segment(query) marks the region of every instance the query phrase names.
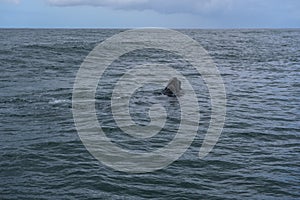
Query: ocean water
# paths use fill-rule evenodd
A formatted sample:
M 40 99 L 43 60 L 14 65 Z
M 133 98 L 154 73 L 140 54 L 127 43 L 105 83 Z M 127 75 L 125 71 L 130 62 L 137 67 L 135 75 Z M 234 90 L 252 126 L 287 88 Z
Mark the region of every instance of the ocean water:
M 211 110 L 210 99 L 207 88 L 201 77 L 186 70 L 186 64 L 170 53 L 152 49 L 137 51 L 125 55 L 112 64 L 122 69 L 109 72 L 110 78 L 100 80 L 96 95 L 96 106 L 98 120 L 108 136 L 116 144 L 123 148 L 144 152 L 163 147 L 173 138 L 179 124 L 178 113 L 173 109 L 179 106 L 176 99 L 163 96 L 155 96 L 158 89 L 153 86 L 144 87 L 134 93 L 130 101 L 131 105 L 130 110 L 133 121 L 146 126 L 149 122 L 148 109 L 151 104 L 161 102 L 172 114 L 168 119 L 164 133 L 144 141 L 131 138 L 122 133 L 113 120 L 109 106 L 111 91 L 116 81 L 129 67 L 138 63 L 171 63 L 191 80 L 196 89 L 200 111 L 200 120 L 197 135 L 189 149 L 176 161 L 167 167 L 153 172 L 137 174 L 119 172 L 102 164 L 90 154 L 81 141 L 77 133 L 72 113 L 72 92 L 76 74 L 81 64 L 90 51 L 100 42 L 124 30 L 97 29 L 0 29 L 0 199 L 201 199 L 300 199 L 300 29 L 178 30 L 199 42 L 207 51 L 220 71 L 226 88 L 227 104 L 226 119 L 222 133 L 214 149 L 203 159 L 198 158 L 199 149 L 209 125 Z

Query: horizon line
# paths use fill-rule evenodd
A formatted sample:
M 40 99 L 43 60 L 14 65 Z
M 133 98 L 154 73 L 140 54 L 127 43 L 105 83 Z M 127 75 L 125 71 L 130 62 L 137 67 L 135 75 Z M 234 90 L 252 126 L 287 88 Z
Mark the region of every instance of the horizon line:
M 134 29 L 151 28 L 155 28 L 174 29 L 178 29 L 201 30 L 231 30 L 235 29 L 240 30 L 249 30 L 267 29 L 271 30 L 271 29 L 275 30 L 276 29 L 300 29 L 300 27 L 219 27 L 215 28 L 209 27 L 150 27 L 152 26 L 146 27 L 1 27 L 0 25 L 0 29 Z

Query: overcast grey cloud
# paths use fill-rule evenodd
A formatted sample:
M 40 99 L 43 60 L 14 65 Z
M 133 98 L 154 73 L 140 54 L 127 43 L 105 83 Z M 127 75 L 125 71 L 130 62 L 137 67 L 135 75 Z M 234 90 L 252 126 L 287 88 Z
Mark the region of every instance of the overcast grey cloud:
M 144 26 L 183 28 L 292 28 L 300 28 L 300 0 L 0 0 L 0 26 L 5 27 L 146 27 Z
M 250 21 L 254 23 L 260 24 L 260 22 L 268 21 L 275 24 L 280 23 L 284 24 L 288 21 L 293 21 L 293 23 L 300 23 L 300 1 L 296 0 L 218 0 L 47 0 L 48 3 L 53 6 L 67 7 L 76 6 L 83 6 L 102 7 L 121 10 L 133 10 L 140 11 L 149 10 L 164 14 L 177 14 L 179 13 L 202 16 L 202 19 L 219 20 L 219 21 L 223 19 L 224 23 L 231 21 L 244 20 L 248 22 Z

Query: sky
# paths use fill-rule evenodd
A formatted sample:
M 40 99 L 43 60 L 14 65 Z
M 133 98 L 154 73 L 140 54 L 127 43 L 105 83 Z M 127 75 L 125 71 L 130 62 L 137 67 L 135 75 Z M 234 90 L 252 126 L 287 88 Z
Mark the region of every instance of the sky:
M 126 28 L 149 27 L 182 28 L 283 28 L 300 28 L 300 0 L 0 0 L 0 27 L 5 28 Z

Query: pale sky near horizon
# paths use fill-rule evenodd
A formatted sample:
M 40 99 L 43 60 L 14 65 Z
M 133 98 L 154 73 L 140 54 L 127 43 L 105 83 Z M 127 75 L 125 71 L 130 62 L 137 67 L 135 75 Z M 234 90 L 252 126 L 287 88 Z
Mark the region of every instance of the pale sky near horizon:
M 300 28 L 300 1 L 296 0 L 190 0 L 0 0 L 0 27 L 5 28 L 121 28 L 144 27 L 188 28 Z

